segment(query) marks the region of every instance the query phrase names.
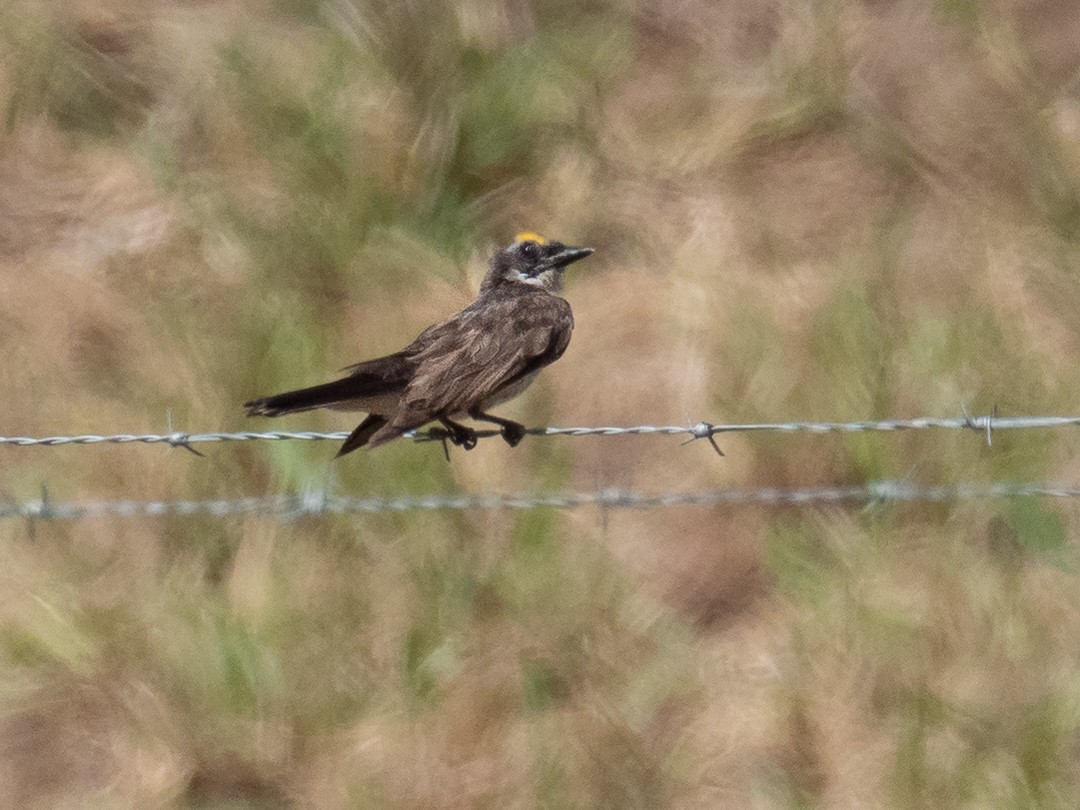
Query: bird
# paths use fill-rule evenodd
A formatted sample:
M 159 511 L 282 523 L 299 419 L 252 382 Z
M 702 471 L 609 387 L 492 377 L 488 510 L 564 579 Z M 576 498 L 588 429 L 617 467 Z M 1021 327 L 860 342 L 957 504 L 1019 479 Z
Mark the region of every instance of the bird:
M 335 381 L 250 400 L 243 404 L 248 416 L 276 416 L 322 408 L 367 412 L 366 418 L 352 431 L 339 450 L 337 458 L 366 446 L 375 448 L 435 420 L 443 427 L 435 429 L 441 438 L 469 450 L 477 445 L 477 431 L 456 421 L 463 417 L 498 425 L 503 439 L 514 448 L 527 432 L 522 424 L 491 414 L 488 410 L 521 394 L 544 368 L 561 357 L 569 344 L 574 323 L 570 304 L 558 295 L 566 267 L 594 253 L 593 248 L 568 246 L 531 232 L 518 233 L 511 244 L 494 252 L 475 301 L 460 311 L 421 332 L 417 338 L 398 352 L 345 367 L 346 376 Z

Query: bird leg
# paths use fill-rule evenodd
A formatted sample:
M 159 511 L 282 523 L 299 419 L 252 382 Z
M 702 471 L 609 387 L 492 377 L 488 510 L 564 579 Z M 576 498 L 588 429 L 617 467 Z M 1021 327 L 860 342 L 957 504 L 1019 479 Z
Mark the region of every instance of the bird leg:
M 526 434 L 526 430 L 525 426 L 519 423 L 506 419 L 482 412 L 478 408 L 469 412 L 469 416 L 474 420 L 490 422 L 499 425 L 501 429 L 501 435 L 510 447 L 515 447 L 522 439 Z
M 466 450 L 472 450 L 477 444 L 478 438 L 475 430 L 455 422 L 445 417 L 438 417 L 440 423 L 445 427 L 449 434 L 448 438 L 454 445 L 463 447 Z

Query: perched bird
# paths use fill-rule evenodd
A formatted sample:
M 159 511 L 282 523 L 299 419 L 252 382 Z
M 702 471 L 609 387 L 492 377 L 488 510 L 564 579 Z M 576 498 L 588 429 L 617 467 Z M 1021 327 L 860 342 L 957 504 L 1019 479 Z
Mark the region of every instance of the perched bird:
M 524 437 L 524 425 L 488 413 L 489 409 L 522 393 L 542 369 L 562 356 L 570 339 L 574 321 L 569 304 L 558 295 L 565 267 L 592 254 L 592 248 L 570 247 L 532 233 L 520 233 L 512 244 L 495 253 L 475 302 L 449 318 L 424 330 L 411 344 L 396 353 L 347 367 L 348 375 L 333 382 L 252 400 L 244 404 L 249 416 L 275 416 L 320 408 L 365 411 L 368 415 L 341 446 L 338 457 L 366 445 L 375 447 L 434 420 L 446 428 L 445 438 L 469 450 L 477 443 L 476 431 L 454 420 L 464 416 L 500 425 L 502 438 L 513 447 Z

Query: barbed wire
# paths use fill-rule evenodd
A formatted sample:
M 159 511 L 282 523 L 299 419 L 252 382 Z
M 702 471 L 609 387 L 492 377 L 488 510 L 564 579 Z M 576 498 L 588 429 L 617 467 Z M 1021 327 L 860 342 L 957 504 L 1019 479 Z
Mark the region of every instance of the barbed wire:
M 682 425 L 593 426 L 589 427 L 544 427 L 527 429 L 525 434 L 533 436 L 565 436 L 569 437 L 651 435 L 689 436 L 688 442 L 705 438 L 719 451 L 715 441 L 716 436 L 729 433 L 765 432 L 822 434 L 826 433 L 891 432 L 910 430 L 952 429 L 971 430 L 983 433 L 990 445 L 995 431 L 1018 429 L 1049 429 L 1080 426 L 1080 416 L 999 416 L 995 414 L 946 418 L 925 417 L 871 421 L 798 421 L 767 423 L 717 424 L 703 421 Z M 343 441 L 349 436 L 349 431 L 322 432 L 316 431 L 255 431 L 188 433 L 171 430 L 165 434 L 61 435 L 44 437 L 0 436 L 0 445 L 39 446 L 157 443 L 194 450 L 194 444 L 236 441 Z M 434 429 L 410 432 L 405 436 L 419 442 L 445 440 L 445 431 Z M 499 430 L 477 430 L 477 438 L 487 438 L 500 435 Z
M 22 502 L 0 503 L 0 519 L 76 520 L 99 517 L 152 517 L 205 515 L 219 517 L 252 514 L 290 518 L 326 514 L 373 514 L 395 512 L 448 510 L 524 510 L 545 507 L 568 509 L 587 507 L 644 509 L 683 506 L 765 505 L 801 505 L 855 503 L 942 502 L 1029 497 L 1080 498 L 1080 486 L 1031 482 L 968 483 L 951 486 L 925 486 L 903 481 L 887 480 L 851 486 L 784 489 L 771 488 L 649 494 L 630 490 L 607 489 L 590 492 L 497 495 L 434 494 L 384 498 L 368 498 L 334 495 L 324 491 L 206 500 L 94 500 L 79 502 L 53 502 L 46 497 Z

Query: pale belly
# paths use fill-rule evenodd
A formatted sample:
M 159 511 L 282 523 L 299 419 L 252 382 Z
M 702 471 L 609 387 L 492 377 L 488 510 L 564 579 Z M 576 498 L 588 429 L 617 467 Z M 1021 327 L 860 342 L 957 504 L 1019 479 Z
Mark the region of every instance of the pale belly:
M 522 378 L 511 385 L 500 390 L 483 401 L 481 409 L 486 410 L 506 402 L 516 397 L 526 390 L 540 372 L 540 368 Z

